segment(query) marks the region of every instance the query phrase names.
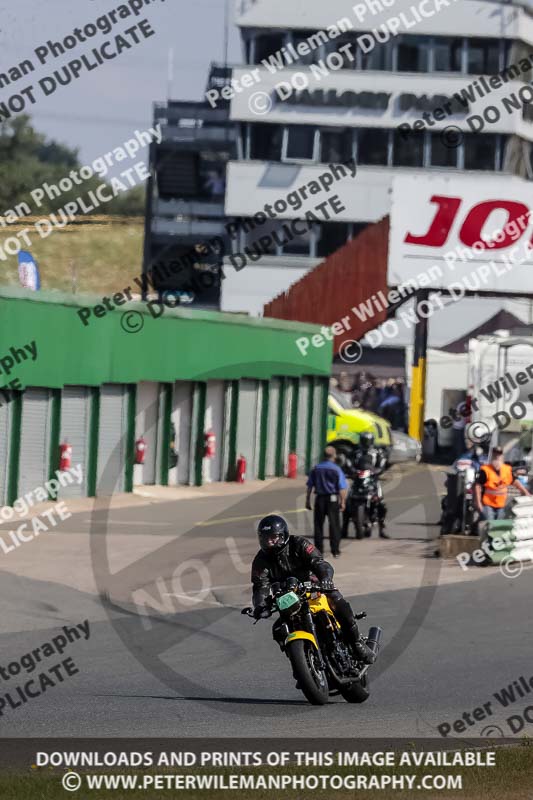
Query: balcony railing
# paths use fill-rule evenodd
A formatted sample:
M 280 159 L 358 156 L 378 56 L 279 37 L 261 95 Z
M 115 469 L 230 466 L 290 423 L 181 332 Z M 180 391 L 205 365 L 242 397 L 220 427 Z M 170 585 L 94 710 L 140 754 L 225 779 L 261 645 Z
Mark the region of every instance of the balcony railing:
M 218 202 L 212 199 L 200 200 L 196 199 L 191 201 L 179 200 L 164 200 L 158 197 L 154 202 L 154 206 L 153 211 L 154 217 L 204 217 L 225 218 L 224 203 L 224 196 L 222 196 Z
M 197 127 L 202 127 L 204 122 L 213 123 L 219 123 L 223 124 L 229 121 L 229 113 L 227 108 L 213 108 L 208 104 L 201 102 L 176 102 L 170 101 L 167 103 L 158 102 L 154 104 L 154 121 L 166 120 L 168 124 L 176 124 L 182 120 L 187 120 L 189 125 L 195 122 Z
M 162 124 L 161 128 L 162 132 L 163 142 L 198 143 L 204 142 L 210 144 L 227 144 L 232 146 L 232 151 L 237 141 L 237 133 L 236 129 L 228 126 L 190 127 L 173 124 Z
M 227 235 L 224 224 L 224 220 L 217 221 L 215 220 L 174 220 L 158 218 L 154 218 L 152 222 L 152 234 L 157 235 L 175 236 L 182 238 L 193 238 L 199 241 L 212 237 Z

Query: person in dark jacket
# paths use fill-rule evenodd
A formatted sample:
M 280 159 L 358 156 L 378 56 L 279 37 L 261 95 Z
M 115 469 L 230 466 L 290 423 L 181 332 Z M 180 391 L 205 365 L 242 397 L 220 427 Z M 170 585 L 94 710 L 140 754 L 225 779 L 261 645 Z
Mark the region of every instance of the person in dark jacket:
M 267 611 L 267 599 L 270 595 L 272 583 L 282 581 L 290 577 L 303 581 L 317 580 L 317 588 L 326 591 L 329 604 L 340 624 L 348 643 L 352 645 L 358 659 L 370 664 L 374 662 L 376 657 L 374 653 L 366 644 L 362 638 L 351 606 L 334 586 L 333 578 L 334 569 L 322 556 L 319 550 L 305 538 L 298 536 L 291 536 L 286 520 L 280 515 L 272 514 L 263 518 L 258 525 L 258 534 L 260 549 L 252 562 L 251 577 L 253 590 L 252 599 L 255 619 L 260 619 Z

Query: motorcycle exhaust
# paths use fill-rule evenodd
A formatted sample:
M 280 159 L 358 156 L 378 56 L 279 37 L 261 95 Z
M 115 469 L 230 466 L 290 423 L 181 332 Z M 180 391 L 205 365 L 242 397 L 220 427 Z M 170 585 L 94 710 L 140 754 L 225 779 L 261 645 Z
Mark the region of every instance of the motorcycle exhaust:
M 367 640 L 367 646 L 377 655 L 379 651 L 383 632 L 381 628 L 377 626 L 374 626 L 369 629 Z

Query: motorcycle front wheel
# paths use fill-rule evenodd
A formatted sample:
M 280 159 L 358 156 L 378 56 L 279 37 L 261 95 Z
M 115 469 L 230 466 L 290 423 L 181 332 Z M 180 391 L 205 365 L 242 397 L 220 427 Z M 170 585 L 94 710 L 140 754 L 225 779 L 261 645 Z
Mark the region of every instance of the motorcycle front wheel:
M 318 655 L 316 649 L 311 641 L 299 639 L 291 642 L 287 645 L 287 653 L 293 669 L 293 673 L 299 688 L 310 703 L 314 705 L 322 705 L 328 702 L 329 690 L 326 672 L 319 666 Z
M 364 538 L 365 533 L 366 511 L 365 506 L 361 503 L 355 506 L 353 518 L 356 532 L 356 538 L 360 539 Z
M 352 703 L 363 703 L 369 698 L 370 693 L 368 674 L 367 672 L 363 677 L 361 681 L 357 681 L 347 686 L 340 688 L 340 693 L 347 702 Z

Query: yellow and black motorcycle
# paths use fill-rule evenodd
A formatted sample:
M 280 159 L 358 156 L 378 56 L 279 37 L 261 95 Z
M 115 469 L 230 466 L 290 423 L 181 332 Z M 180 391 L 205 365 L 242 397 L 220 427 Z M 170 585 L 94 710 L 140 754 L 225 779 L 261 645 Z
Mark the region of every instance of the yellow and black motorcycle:
M 315 705 L 322 705 L 328 702 L 328 697 L 340 694 L 347 702 L 360 703 L 367 701 L 370 693 L 368 673 L 369 666 L 358 660 L 351 647 L 344 639 L 340 625 L 330 607 L 325 592 L 312 582 L 301 582 L 294 578 L 289 578 L 281 583 L 273 583 L 264 618 L 271 616 L 276 610 L 280 615 L 273 626 L 273 637 L 290 661 L 297 688 L 301 690 L 309 702 Z M 377 655 L 383 631 L 378 627 L 371 627 L 365 642 Z M 247 606 L 241 613 L 253 617 L 253 609 Z M 355 615 L 357 620 L 366 617 L 366 611 Z

